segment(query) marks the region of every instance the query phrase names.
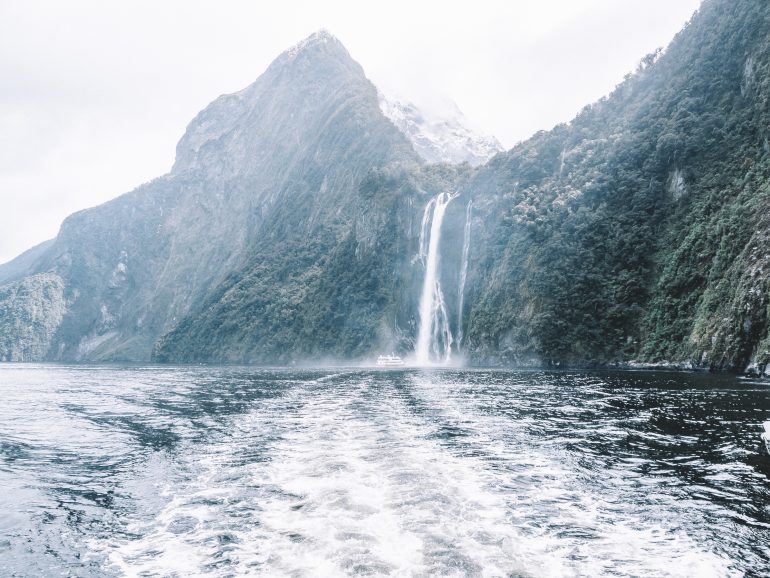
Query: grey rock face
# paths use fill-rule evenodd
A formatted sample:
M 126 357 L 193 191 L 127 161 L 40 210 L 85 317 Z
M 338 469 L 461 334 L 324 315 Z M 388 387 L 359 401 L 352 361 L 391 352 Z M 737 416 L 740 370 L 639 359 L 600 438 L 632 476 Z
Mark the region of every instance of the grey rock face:
M 65 297 L 71 304 L 62 320 L 52 319 L 49 326 L 59 326 L 47 354 L 40 347 L 20 349 L 22 358 L 147 360 L 158 337 L 175 327 L 209 292 L 247 261 L 255 244 L 272 237 L 274 246 L 286 231 L 306 235 L 312 224 L 338 212 L 338 204 L 372 168 L 393 163 L 419 164 L 419 160 L 405 139 L 379 112 L 376 89 L 337 39 L 321 31 L 279 56 L 256 82 L 238 93 L 221 96 L 197 115 L 178 144 L 176 161 L 170 173 L 100 206 L 73 214 L 65 220 L 55 241 L 36 256 L 27 273 L 51 272 L 64 280 Z M 11 333 L 2 338 L 13 341 Z
M 44 273 L 30 276 L 4 286 L 0 287 L 0 361 L 23 361 L 33 359 L 42 359 L 48 356 L 53 337 L 66 311 L 66 304 L 64 296 L 64 281 L 55 273 Z

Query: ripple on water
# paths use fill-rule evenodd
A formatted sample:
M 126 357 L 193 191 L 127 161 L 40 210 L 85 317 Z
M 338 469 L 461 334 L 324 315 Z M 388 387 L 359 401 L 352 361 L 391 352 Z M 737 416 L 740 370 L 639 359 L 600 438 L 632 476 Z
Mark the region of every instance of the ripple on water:
M 393 371 L 259 370 L 239 368 L 83 368 L 1 365 L 0 394 L 8 401 L 0 410 L 0 481 L 8 491 L 1 499 L 0 572 L 49 574 L 337 576 L 341 575 L 550 576 L 697 576 L 760 575 L 768 566 L 770 459 L 757 451 L 759 430 L 743 418 L 761 407 L 770 415 L 768 391 L 755 385 L 686 375 L 588 374 L 487 371 Z

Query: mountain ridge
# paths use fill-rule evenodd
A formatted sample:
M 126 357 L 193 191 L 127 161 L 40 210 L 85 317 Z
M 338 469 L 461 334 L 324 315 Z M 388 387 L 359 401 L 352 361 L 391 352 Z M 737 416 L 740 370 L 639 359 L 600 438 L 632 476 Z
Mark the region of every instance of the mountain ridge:
M 56 359 L 92 359 L 147 360 L 157 338 L 185 316 L 188 309 L 242 263 L 260 230 L 271 227 L 270 213 L 282 209 L 279 200 L 307 194 L 309 185 L 317 191 L 346 186 L 362 177 L 370 165 L 354 170 L 344 159 L 351 151 L 375 166 L 391 162 L 420 163 L 407 140 L 378 111 L 376 90 L 339 42 L 324 34 L 281 54 L 258 80 L 237 94 L 220 96 L 193 119 L 179 143 L 177 158 L 171 172 L 105 204 L 73 214 L 64 221 L 56 240 L 38 264 L 39 271 L 55 271 L 65 280 L 67 312 L 53 336 L 46 356 Z M 335 133 L 329 121 L 339 117 L 346 134 Z M 316 214 L 324 209 L 316 202 Z

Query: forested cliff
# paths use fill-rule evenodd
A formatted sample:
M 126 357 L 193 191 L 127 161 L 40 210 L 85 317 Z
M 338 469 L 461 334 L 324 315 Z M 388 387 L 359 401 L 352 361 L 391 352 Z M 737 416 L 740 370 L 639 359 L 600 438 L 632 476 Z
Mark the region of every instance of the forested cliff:
M 639 360 L 646 362 L 665 361 L 718 368 L 741 369 L 754 360 L 767 364 L 768 167 L 768 97 L 770 90 L 768 3 L 751 1 L 705 1 L 697 15 L 662 54 L 647 55 L 637 70 L 607 98 L 586 108 L 570 123 L 537 135 L 489 163 L 469 182 L 469 189 L 502 197 L 495 209 L 504 214 L 489 250 L 493 282 L 481 287 L 470 314 L 471 340 L 489 356 L 509 351 L 510 355 L 573 363 Z

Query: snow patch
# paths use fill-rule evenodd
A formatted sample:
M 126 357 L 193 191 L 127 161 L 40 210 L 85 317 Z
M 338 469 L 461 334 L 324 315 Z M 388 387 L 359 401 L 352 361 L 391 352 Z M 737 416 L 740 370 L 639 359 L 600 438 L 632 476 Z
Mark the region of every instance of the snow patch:
M 504 149 L 495 137 L 481 134 L 469 128 L 469 122 L 455 103 L 451 102 L 446 111 L 436 114 L 429 114 L 421 110 L 413 103 L 403 100 L 386 96 L 380 92 L 379 97 L 380 108 L 384 115 L 404 134 L 408 137 L 417 153 L 429 163 L 441 163 L 460 164 L 466 162 L 473 166 L 482 165 Z

